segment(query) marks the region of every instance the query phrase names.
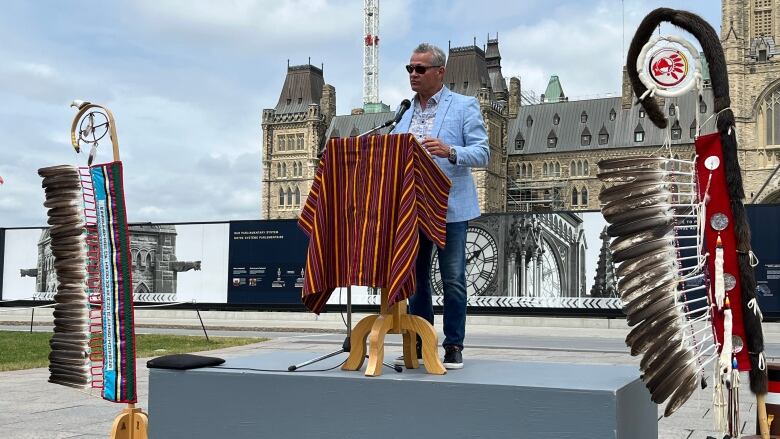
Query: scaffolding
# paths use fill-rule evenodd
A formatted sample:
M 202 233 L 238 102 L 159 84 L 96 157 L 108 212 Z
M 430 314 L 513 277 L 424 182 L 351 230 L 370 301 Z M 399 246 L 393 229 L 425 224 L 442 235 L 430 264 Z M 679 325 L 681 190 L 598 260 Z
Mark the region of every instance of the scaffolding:
M 507 212 L 537 212 L 556 211 L 565 209 L 563 196 L 566 183 L 558 179 L 544 181 L 532 181 L 520 179 L 507 178 Z

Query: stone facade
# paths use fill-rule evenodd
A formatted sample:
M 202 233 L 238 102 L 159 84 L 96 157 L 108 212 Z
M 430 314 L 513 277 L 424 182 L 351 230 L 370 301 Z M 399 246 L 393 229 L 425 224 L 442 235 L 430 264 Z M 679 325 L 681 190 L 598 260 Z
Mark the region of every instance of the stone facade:
M 726 56 L 732 109 L 736 117 L 736 133 L 740 151 L 739 158 L 742 169 L 747 202 L 780 202 L 780 173 L 776 171 L 780 162 L 780 84 L 780 51 L 776 46 L 780 31 L 780 0 L 722 0 L 721 40 Z
M 321 69 L 309 65 L 288 67 L 288 77 L 277 108 L 264 110 L 262 116 L 263 142 L 261 213 L 261 219 L 284 219 L 296 218 L 310 190 L 319 161 L 319 154 L 324 144 L 325 132 L 335 114 L 336 100 L 335 87 L 324 83 Z

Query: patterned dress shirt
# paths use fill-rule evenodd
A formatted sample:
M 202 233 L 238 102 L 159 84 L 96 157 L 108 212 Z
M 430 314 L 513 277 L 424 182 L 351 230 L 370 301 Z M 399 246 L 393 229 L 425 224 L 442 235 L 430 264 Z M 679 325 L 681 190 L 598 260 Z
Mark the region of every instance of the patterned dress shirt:
M 423 111 L 421 107 L 418 96 L 414 100 L 414 108 L 409 131 L 409 132 L 413 134 L 420 144 L 426 136 L 428 136 L 431 131 L 434 124 L 437 108 L 444 88 L 442 87 L 439 91 L 428 100 L 426 107 Z

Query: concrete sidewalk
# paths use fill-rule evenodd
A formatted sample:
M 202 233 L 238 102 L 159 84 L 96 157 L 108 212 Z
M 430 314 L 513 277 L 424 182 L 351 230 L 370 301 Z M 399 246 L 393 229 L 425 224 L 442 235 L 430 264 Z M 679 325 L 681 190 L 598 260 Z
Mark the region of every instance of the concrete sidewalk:
M 0 373 L 0 436 L 4 438 L 107 438 L 114 418 L 124 407 L 72 389 L 47 383 L 48 369 L 35 369 Z M 532 349 L 515 347 L 508 342 L 501 346 L 469 348 L 464 353 L 467 368 L 469 358 L 499 359 L 516 361 L 619 364 L 638 364 L 638 359 L 616 349 L 602 351 L 579 349 L 579 345 L 602 341 L 618 346 L 627 331 L 624 320 L 470 316 L 467 332 L 476 340 L 537 338 L 550 341 L 551 349 Z M 262 350 L 303 350 L 312 352 L 312 356 L 337 349 L 341 339 L 344 325 L 338 312 L 318 317 L 305 313 L 234 313 L 202 312 L 204 322 L 210 330 L 220 327 L 235 328 L 223 334 L 246 335 L 246 330 L 277 330 L 269 342 L 215 351 L 206 354 L 228 358 Z M 664 407 L 659 407 L 659 437 L 666 439 L 704 439 L 708 436 L 723 437 L 712 431 L 711 388 L 696 393 L 672 418 L 660 418 Z M 194 311 L 145 311 L 137 312 L 136 319 L 138 326 L 176 326 L 200 329 L 200 324 Z M 742 388 L 742 431 L 749 435 L 755 428 L 755 400 L 744 384 Z M 138 359 L 138 407 L 147 408 L 148 374 L 144 359 Z M 0 326 L 16 322 L 29 325 L 29 310 L 21 310 L 12 314 L 0 312 Z M 385 355 L 386 360 L 400 354 L 400 336 L 389 336 Z M 780 324 L 770 324 L 765 327 L 766 338 L 776 343 L 780 342 Z M 49 313 L 36 311 L 36 322 L 46 325 Z M 353 316 L 354 325 L 361 316 Z M 21 331 L 29 328 L 19 325 Z

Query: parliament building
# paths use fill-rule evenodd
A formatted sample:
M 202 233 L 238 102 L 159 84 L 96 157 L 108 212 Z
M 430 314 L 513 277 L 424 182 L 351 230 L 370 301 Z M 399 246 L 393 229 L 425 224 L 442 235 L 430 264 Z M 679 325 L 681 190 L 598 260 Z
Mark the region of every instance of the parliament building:
M 489 139 L 491 158 L 487 167 L 472 169 L 483 213 L 595 210 L 599 209 L 598 194 L 603 187 L 596 177 L 598 160 L 607 158 L 658 153 L 666 133 L 652 124 L 633 96 L 624 72 L 622 96 L 570 101 L 564 91 L 565 78 L 551 77 L 545 93 L 540 96 L 529 96 L 523 92 L 520 79 L 503 77 L 498 39 L 489 39 L 485 46 L 449 47 L 445 85 L 455 92 L 476 97 L 480 103 Z M 780 201 L 780 66 L 780 50 L 773 38 L 780 35 L 780 0 L 722 0 L 721 39 L 727 61 L 733 110 L 736 116 L 739 151 L 748 203 Z M 315 174 L 319 154 L 329 138 L 357 135 L 392 117 L 390 112 L 369 113 L 357 108 L 347 115 L 336 115 L 336 89 L 326 83 L 322 69 L 311 65 L 290 66 L 276 106 L 262 112 L 263 141 L 261 219 L 295 218 L 306 198 Z M 706 63 L 704 99 L 699 101 L 693 92 L 681 97 L 662 100 L 664 110 L 670 119 L 672 155 L 690 159 L 693 155 L 697 112 L 705 133 L 715 131 Z

